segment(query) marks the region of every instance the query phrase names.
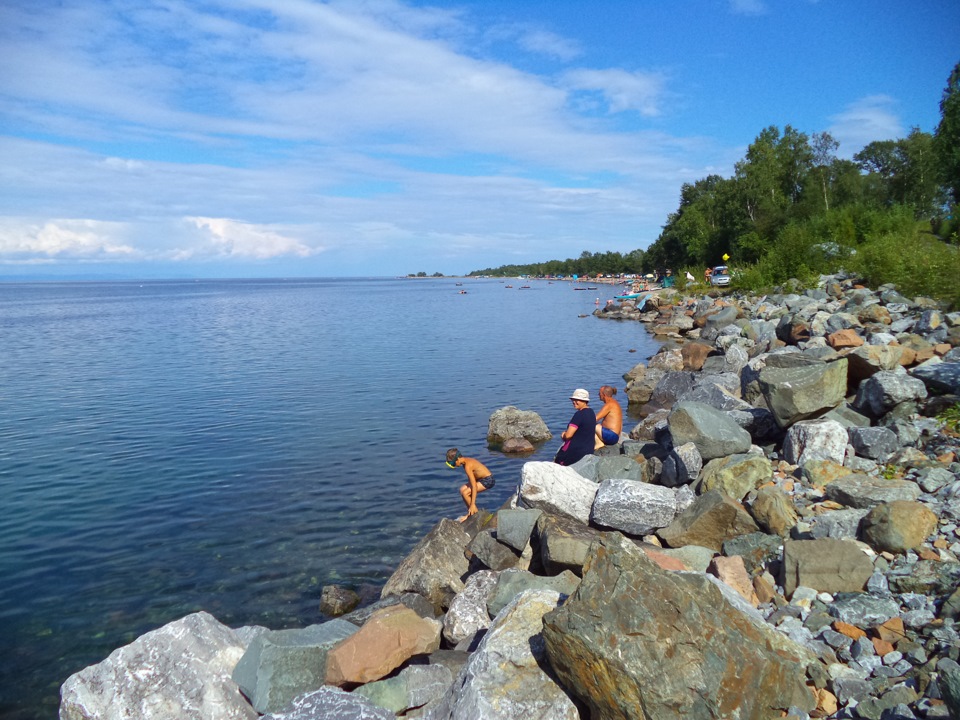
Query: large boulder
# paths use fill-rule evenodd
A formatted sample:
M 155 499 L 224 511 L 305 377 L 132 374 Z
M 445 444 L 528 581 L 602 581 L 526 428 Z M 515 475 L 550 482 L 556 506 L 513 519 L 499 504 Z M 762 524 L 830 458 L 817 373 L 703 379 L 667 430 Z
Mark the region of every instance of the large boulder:
M 751 453 L 747 453 L 712 459 L 702 470 L 701 492 L 717 490 L 736 500 L 742 500 L 747 494 L 772 478 L 773 470 L 771 462 L 762 455 Z
M 356 632 L 338 644 L 328 653 L 325 684 L 340 686 L 369 682 L 383 678 L 415 655 L 426 654 L 439 648 L 442 628 L 442 623 L 438 620 L 420 617 L 416 612 L 402 605 L 397 605 L 379 610 Z
M 701 495 L 688 507 L 679 514 L 669 526 L 658 531 L 657 535 L 671 547 L 681 547 L 685 545 L 697 545 L 710 548 L 718 552 L 721 550 L 725 541 L 741 535 L 757 532 L 759 528 L 744 508 L 739 503 L 718 491 L 714 490 Z
M 856 542 L 843 540 L 821 539 L 788 541 L 784 544 L 783 583 L 786 594 L 790 596 L 797 587 L 803 586 L 826 592 L 862 592 L 873 571 L 873 563 Z
M 912 369 L 911 374 L 925 383 L 927 388 L 936 393 L 947 393 L 960 394 L 960 362 L 937 362 L 930 360 Z
M 413 708 L 420 708 L 442 698 L 452 683 L 454 678 L 450 669 L 442 665 L 413 665 L 406 667 L 395 676 L 362 685 L 352 693 L 366 698 L 379 707 L 400 715 Z M 315 716 L 324 720 L 346 720 L 355 716 L 344 716 L 331 713 Z
M 669 488 L 627 479 L 609 479 L 600 484 L 592 510 L 591 520 L 594 524 L 618 530 L 633 535 L 641 536 L 668 525 L 677 514 L 677 501 L 675 492 Z
M 528 590 L 520 594 L 498 614 L 488 631 L 459 674 L 451 688 L 430 715 L 431 720 L 516 720 L 520 718 L 536 718 L 544 720 L 579 720 L 580 716 L 574 703 L 545 670 L 547 665 L 542 634 L 544 614 L 554 609 L 560 600 L 559 593 L 545 590 Z
M 532 461 L 524 464 L 521 473 L 521 482 L 519 490 L 519 505 L 529 509 L 536 509 L 570 518 L 585 524 L 589 522 L 590 513 L 597 490 L 597 484 L 586 479 L 570 467 L 561 466 L 551 462 Z
M 799 465 L 818 460 L 832 460 L 840 465 L 844 460 L 848 436 L 846 429 L 836 421 L 821 418 L 816 420 L 799 421 L 791 426 L 787 432 L 782 448 L 784 459 L 789 463 Z
M 147 633 L 128 645 L 114 651 L 104 661 L 88 667 L 69 677 L 61 688 L 60 719 L 65 720 L 168 720 L 172 718 L 200 718 L 204 720 L 254 720 L 258 715 L 243 697 L 230 674 L 244 652 L 244 647 L 236 633 L 205 612 L 198 612 Z
M 470 565 L 463 553 L 471 538 L 458 522 L 444 518 L 424 536 L 398 566 L 385 585 L 381 593 L 382 598 L 409 592 L 421 594 L 437 608 L 447 608 L 455 595 L 464 588 L 461 577 L 465 575 Z
M 861 525 L 862 539 L 877 550 L 896 553 L 902 553 L 920 546 L 937 527 L 938 521 L 937 515 L 924 505 L 918 502 L 900 500 L 878 505 L 871 509 L 863 519 Z
M 751 447 L 751 439 L 749 433 L 743 429 L 732 419 L 724 413 L 704 404 L 693 402 L 682 402 L 675 405 L 669 417 L 669 428 L 674 447 L 678 447 L 690 442 L 694 444 L 704 460 L 745 452 Z
M 856 473 L 841 477 L 826 485 L 825 494 L 828 499 L 851 508 L 870 508 L 878 504 L 900 500 L 916 501 L 922 492 L 917 483 L 890 478 L 876 477 Z
M 761 390 L 768 406 L 780 427 L 786 428 L 798 421 L 818 416 L 843 402 L 847 387 L 847 359 L 841 359 L 831 363 L 819 363 L 794 367 L 766 367 L 760 371 L 759 380 Z
M 488 599 L 486 609 L 489 617 L 496 617 L 502 609 L 512 602 L 520 593 L 529 590 L 547 590 L 560 593 L 562 599 L 572 594 L 580 584 L 580 578 L 571 571 L 566 570 L 557 575 L 547 576 L 537 575 L 524 570 L 509 570 L 499 573 L 495 586 Z
M 231 674 L 234 680 L 259 714 L 280 711 L 297 696 L 317 689 L 324 684 L 327 656 L 332 647 L 357 631 L 357 627 L 348 621 L 337 619 L 300 629 L 290 629 L 264 632 L 254 638 Z
M 880 371 L 865 380 L 859 385 L 854 403 L 855 408 L 874 417 L 880 417 L 902 403 L 921 400 L 927 398 L 927 390 L 923 381 L 908 375 L 901 369 L 893 371 Z
M 772 718 L 792 706 L 809 712 L 816 705 L 805 684 L 805 665 L 813 659 L 810 653 L 755 616 L 747 613 L 704 574 L 664 572 L 620 534 L 606 534 L 590 556 L 580 588 L 563 606 L 543 617 L 543 634 L 550 664 L 564 687 L 586 704 L 593 718 L 677 718 Z
M 461 642 L 475 637 L 478 632 L 487 628 L 490 622 L 490 618 L 487 612 L 487 602 L 498 582 L 498 573 L 490 571 L 479 571 L 472 574 L 468 579 L 463 590 L 453 600 L 443 619 L 443 636 L 451 646 L 455 646 Z
M 553 437 L 546 424 L 536 412 L 521 410 L 513 406 L 506 406 L 495 411 L 491 416 L 488 423 L 487 442 L 490 447 L 501 447 L 508 439 L 521 438 L 533 443 L 545 442 Z
M 579 575 L 591 544 L 599 537 L 599 531 L 575 520 L 559 515 L 544 513 L 538 520 L 536 529 L 542 565 L 548 574 L 553 575 L 568 569 Z

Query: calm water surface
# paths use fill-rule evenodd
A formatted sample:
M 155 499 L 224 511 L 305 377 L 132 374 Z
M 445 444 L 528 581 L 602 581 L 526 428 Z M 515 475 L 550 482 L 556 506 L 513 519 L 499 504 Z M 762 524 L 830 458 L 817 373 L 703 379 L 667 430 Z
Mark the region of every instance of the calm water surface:
M 623 386 L 621 374 L 657 350 L 641 325 L 577 317 L 614 294 L 611 286 L 576 293 L 569 282 L 532 281 L 528 290 L 494 280 L 401 279 L 120 283 L 0 284 L 0 621 L 0 718 L 55 718 L 60 685 L 66 677 L 147 631 L 201 608 L 230 625 L 259 624 L 278 629 L 318 622 L 319 591 L 324 584 L 382 583 L 419 537 L 443 516 L 456 517 L 464 511 L 457 490 L 464 474 L 446 469 L 442 454 L 453 444 L 484 461 L 499 480 L 480 505 L 495 509 L 515 490 L 523 461 L 488 452 L 484 439 L 490 413 L 506 404 L 536 410 L 557 436 L 572 412 L 568 397 L 574 387 Z M 559 438 L 541 447 L 533 459 L 551 459 Z

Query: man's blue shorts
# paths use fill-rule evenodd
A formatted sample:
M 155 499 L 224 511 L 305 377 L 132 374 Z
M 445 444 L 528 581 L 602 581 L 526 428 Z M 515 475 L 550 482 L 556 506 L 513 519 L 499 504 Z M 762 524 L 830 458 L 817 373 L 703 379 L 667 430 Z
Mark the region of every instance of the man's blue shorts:
M 604 427 L 601 430 L 601 438 L 605 446 L 606 445 L 613 445 L 618 443 L 621 436 L 608 428 Z

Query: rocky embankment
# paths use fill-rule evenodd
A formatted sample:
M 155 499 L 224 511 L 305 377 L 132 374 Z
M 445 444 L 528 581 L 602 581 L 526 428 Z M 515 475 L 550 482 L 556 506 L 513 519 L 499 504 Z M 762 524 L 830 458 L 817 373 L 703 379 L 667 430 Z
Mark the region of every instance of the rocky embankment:
M 931 300 L 903 298 L 892 287 L 869 291 L 840 278 L 825 278 L 820 289 L 765 297 L 659 297 L 660 307 L 635 308 L 630 302 L 596 311 L 602 317 L 643 322 L 665 342 L 659 354 L 625 374 L 630 407 L 644 417 L 622 442 L 569 468 L 541 462 L 524 463 L 514 502 L 494 513 L 482 512 L 464 524 L 442 519 L 416 546 L 369 605 L 344 588 L 324 588 L 323 608 L 331 620 L 301 630 L 229 629 L 204 612 L 194 614 L 146 635 L 67 680 L 62 689 L 61 718 L 376 718 L 482 719 L 497 718 L 867 718 L 878 720 L 960 717 L 960 469 L 958 437 L 941 420 L 960 399 L 960 314 L 944 314 Z

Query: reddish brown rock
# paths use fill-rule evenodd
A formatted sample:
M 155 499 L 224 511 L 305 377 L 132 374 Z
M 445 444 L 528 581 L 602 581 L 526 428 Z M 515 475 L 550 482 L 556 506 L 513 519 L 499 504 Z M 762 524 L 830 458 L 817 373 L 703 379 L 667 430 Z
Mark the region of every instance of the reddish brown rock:
M 854 640 L 861 638 L 866 637 L 866 632 L 857 626 L 838 620 L 832 623 L 832 629 L 837 632 L 842 634 Z
M 756 608 L 760 603 L 744 564 L 742 557 L 738 556 L 725 557 L 716 555 L 711 561 L 708 567 L 707 572 L 715 576 L 738 593 L 748 602 Z
M 420 617 L 417 613 L 403 605 L 394 605 L 374 612 L 363 626 L 355 633 L 333 648 L 327 656 L 326 684 L 338 686 L 367 683 L 384 677 L 415 655 L 426 654 L 439 648 L 442 625 L 439 621 Z
M 695 342 L 684 345 L 681 351 L 683 362 L 683 370 L 690 371 L 697 371 L 701 370 L 706 359 L 713 347 L 704 343 Z
M 836 350 L 859 347 L 864 344 L 864 340 L 852 328 L 848 328 L 831 333 L 826 339 L 829 346 Z

